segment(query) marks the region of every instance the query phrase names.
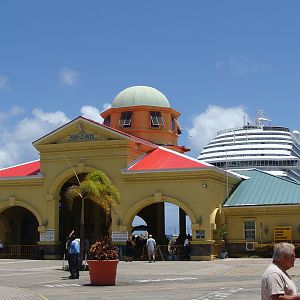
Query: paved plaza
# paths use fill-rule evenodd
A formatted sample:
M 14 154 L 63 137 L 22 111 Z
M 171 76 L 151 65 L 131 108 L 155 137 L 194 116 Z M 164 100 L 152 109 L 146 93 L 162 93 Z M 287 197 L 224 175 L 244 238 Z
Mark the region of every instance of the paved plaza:
M 208 262 L 192 261 L 159 261 L 151 264 L 143 261 L 126 262 L 121 261 L 118 266 L 116 286 L 90 286 L 88 271 L 82 271 L 79 280 L 68 280 L 69 273 L 62 270 L 63 261 L 0 259 L 0 299 L 28 299 L 32 300 L 41 299 L 57 300 L 70 299 L 74 300 L 81 299 L 185 299 L 193 300 L 218 299 L 240 299 L 255 300 L 260 299 L 260 277 L 272 259 L 250 258 L 232 259 L 227 259 Z M 296 266 L 289 271 L 299 288 L 300 286 L 300 261 L 298 266 L 296 260 Z

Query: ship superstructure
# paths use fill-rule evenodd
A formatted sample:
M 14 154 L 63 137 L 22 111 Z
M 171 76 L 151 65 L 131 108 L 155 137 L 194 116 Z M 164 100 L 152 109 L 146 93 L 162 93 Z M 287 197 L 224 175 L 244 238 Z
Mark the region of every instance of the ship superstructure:
M 288 127 L 265 125 L 263 124 L 269 120 L 264 118 L 262 114 L 258 114 L 256 120 L 256 124 L 252 125 L 248 124 L 238 128 L 226 129 L 218 132 L 216 137 L 203 149 L 198 159 L 214 165 L 221 168 L 234 170 L 255 168 L 263 170 L 278 176 L 282 176 L 300 182 L 300 144 L 298 131 L 290 131 Z

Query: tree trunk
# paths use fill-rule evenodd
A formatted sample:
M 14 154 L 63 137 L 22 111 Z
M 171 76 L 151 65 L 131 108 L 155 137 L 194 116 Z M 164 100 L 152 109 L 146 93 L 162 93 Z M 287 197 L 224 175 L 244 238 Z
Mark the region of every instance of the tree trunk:
M 84 248 L 84 203 L 85 205 L 84 197 L 82 197 L 81 206 L 81 210 L 80 227 L 80 256 L 79 263 L 80 269 L 82 266 L 82 262 L 84 258 L 83 256 Z

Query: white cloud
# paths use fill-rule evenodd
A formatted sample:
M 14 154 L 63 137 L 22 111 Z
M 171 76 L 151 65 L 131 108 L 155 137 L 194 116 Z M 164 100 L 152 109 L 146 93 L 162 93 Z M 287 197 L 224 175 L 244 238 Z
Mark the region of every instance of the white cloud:
M 111 104 L 106 102 L 106 103 L 103 104 L 102 111 L 99 111 L 99 109 L 95 107 L 86 105 L 82 107 L 80 111 L 83 117 L 93 120 L 97 122 L 102 123 L 103 122 L 103 118 L 100 115 L 101 112 L 106 110 L 110 108 L 111 106 Z
M 61 126 L 71 121 L 65 114 L 66 113 L 60 111 L 52 112 L 46 112 L 38 108 L 32 110 L 31 115 L 22 118 L 22 114 L 24 113 L 24 109 L 18 106 L 14 106 L 8 111 L 0 111 L 0 133 L 1 137 L 0 142 L 0 168 L 2 168 L 37 159 L 39 159 L 39 155 L 35 148 L 32 146 L 32 142 L 38 139 Z M 100 112 L 97 108 L 90 106 L 83 106 L 81 109 L 81 113 L 85 117 L 96 121 L 102 123 L 104 119 L 100 116 Z M 109 107 L 111 104 L 105 103 L 102 107 Z
M 83 117 L 93 120 L 97 122 L 101 123 L 103 122 L 103 118 L 100 116 L 100 112 L 97 108 L 92 106 L 86 106 L 88 105 L 84 106 L 83 106 L 80 111 Z
M 40 119 L 42 122 L 52 124 L 57 126 L 61 126 L 66 123 L 70 121 L 70 119 L 66 117 L 66 116 L 63 112 L 59 111 L 49 113 L 45 112 L 42 111 L 44 110 L 38 109 L 34 109 L 32 112 L 36 119 Z
M 226 60 L 222 60 L 217 62 L 216 65 L 217 68 L 227 68 L 232 72 L 239 76 L 244 76 L 250 73 L 260 72 L 264 72 L 268 71 L 271 67 L 271 65 L 269 64 L 261 64 L 251 59 L 244 55 L 242 56 L 236 57 L 232 57 Z
M 0 90 L 2 90 L 9 89 L 8 80 L 5 76 L 1 75 L 0 76 Z
M 111 109 L 111 104 L 109 103 L 104 103 L 103 107 L 103 111 L 105 111 L 109 109 L 110 107 Z
M 196 154 L 198 156 L 205 145 L 215 137 L 217 132 L 224 129 L 239 127 L 244 125 L 244 122 L 248 122 L 252 123 L 247 113 L 243 107 L 239 107 L 225 108 L 217 106 L 210 105 L 205 112 L 200 114 L 192 119 L 193 128 L 188 129 L 188 131 L 190 146 Z
M 1 137 L 0 144 L 0 168 L 5 167 L 40 158 L 39 157 L 38 153 L 32 145 L 32 142 L 37 139 L 50 132 L 69 121 L 63 112 L 57 111 L 59 112 L 49 113 L 45 112 L 40 109 L 34 109 L 31 116 L 13 123 L 17 124 L 13 127 L 9 125 L 9 121 L 16 116 L 16 112 L 22 111 L 22 108 L 15 108 L 10 111 L 15 113 L 14 116 L 11 112 L 11 118 L 4 118 L 0 119 L 0 133 Z
M 63 84 L 72 86 L 73 85 L 77 84 L 79 80 L 79 74 L 78 72 L 67 67 L 65 67 L 60 70 L 60 79 Z

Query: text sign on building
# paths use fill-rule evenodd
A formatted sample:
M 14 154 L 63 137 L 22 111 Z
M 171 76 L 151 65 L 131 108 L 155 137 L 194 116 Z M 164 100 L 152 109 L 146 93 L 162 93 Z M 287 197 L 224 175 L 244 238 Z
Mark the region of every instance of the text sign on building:
M 287 241 L 291 242 L 292 240 L 292 231 L 291 226 L 276 226 L 278 227 L 274 227 L 274 242 L 287 242 Z
M 53 229 L 47 229 L 45 235 L 45 241 L 54 241 L 55 235 L 55 230 Z
M 112 241 L 115 242 L 123 242 L 127 241 L 128 237 L 128 231 L 113 231 L 112 234 Z
M 83 131 L 82 131 L 77 134 L 69 135 L 69 141 L 85 141 L 94 140 L 96 139 L 93 133 L 87 133 Z
M 205 239 L 205 230 L 196 230 L 196 238 Z

